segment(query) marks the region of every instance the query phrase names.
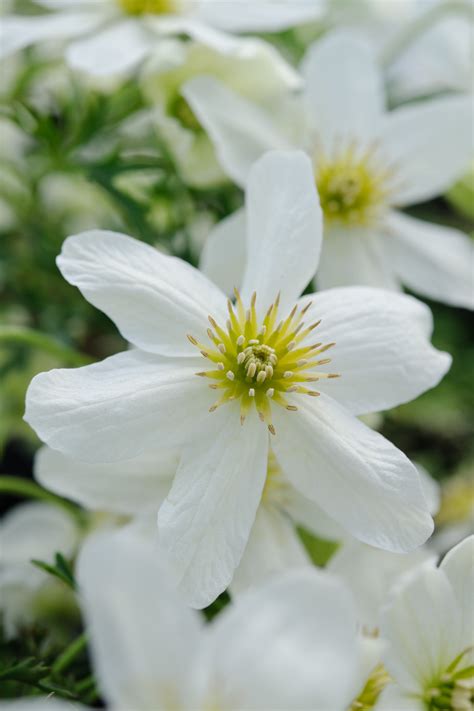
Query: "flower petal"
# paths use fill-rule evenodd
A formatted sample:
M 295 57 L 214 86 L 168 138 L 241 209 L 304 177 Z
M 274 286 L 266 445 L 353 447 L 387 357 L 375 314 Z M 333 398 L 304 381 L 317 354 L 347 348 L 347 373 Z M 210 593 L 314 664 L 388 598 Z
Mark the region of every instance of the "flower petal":
M 254 412 L 241 427 L 236 403 L 229 403 L 213 415 L 215 423 L 212 433 L 184 451 L 170 494 L 159 511 L 158 520 L 160 544 L 166 553 L 175 572 L 180 586 L 190 604 L 196 607 L 204 607 L 211 603 L 229 584 L 247 543 L 259 503 L 266 475 L 268 444 L 268 433 Z
M 67 49 L 66 58 L 70 66 L 94 76 L 105 76 L 116 75 L 131 71 L 141 62 L 153 46 L 153 35 L 147 32 L 141 23 L 131 19 L 123 21 L 116 22 L 103 30 L 85 38 L 73 42 Z
M 291 147 L 289 141 L 265 112 L 261 108 L 229 89 L 222 83 L 208 76 L 201 76 L 193 79 L 184 85 L 182 93 L 214 143 L 219 160 L 226 173 L 240 186 L 245 185 L 251 165 L 266 151 L 274 149 Z
M 467 235 L 456 229 L 416 219 L 394 211 L 387 219 L 387 229 L 390 233 L 387 237 L 386 243 L 393 268 L 402 282 L 415 291 L 423 294 L 430 298 L 454 305 L 474 309 L 474 241 Z
M 211 416 L 207 409 L 215 397 L 195 373 L 202 364 L 199 359 L 180 359 L 179 363 L 136 351 L 129 351 L 112 356 L 101 362 L 75 369 L 58 369 L 36 375 L 27 392 L 25 420 L 32 426 L 43 441 L 67 455 L 85 461 L 106 463 L 129 459 L 144 450 L 158 447 L 169 448 L 191 439 L 201 426 L 205 428 Z
M 448 578 L 457 599 L 457 606 L 460 612 L 462 620 L 462 628 L 465 637 L 464 648 L 472 647 L 472 636 L 474 620 L 473 606 L 474 594 L 474 577 L 473 573 L 474 561 L 474 536 L 471 535 L 463 540 L 447 553 L 440 566 L 440 568 Z
M 276 2 L 272 0 L 261 0 L 257 3 L 253 0 L 227 0 L 225 4 L 209 0 L 204 0 L 200 5 L 198 16 L 202 21 L 211 25 L 230 32 L 276 32 L 317 19 L 322 14 L 323 8 L 321 4 L 312 0 L 300 0 L 296 3 L 288 2 Z
M 384 93 L 382 75 L 376 63 L 375 58 L 367 45 L 340 32 L 335 32 L 312 44 L 304 57 L 301 70 L 306 81 L 305 99 L 323 149 L 327 150 L 336 147 L 336 141 L 351 139 L 359 139 L 366 142 L 374 138 L 381 120 L 384 107 Z
M 309 498 L 317 502 L 332 517 L 361 541 L 394 552 L 406 552 L 424 543 L 433 530 L 433 523 L 426 506 L 417 471 L 401 451 L 378 433 L 373 431 L 341 408 L 329 397 L 322 395 L 318 398 L 293 398 L 299 410 L 291 414 L 274 407 L 273 418 L 277 433 L 272 445 L 281 466 L 296 488 Z
M 239 597 L 235 605 L 226 609 L 213 624 L 210 631 L 209 652 L 213 686 L 222 692 L 217 705 L 222 708 L 237 709 L 286 711 L 290 709 L 311 709 L 315 711 L 342 711 L 350 705 L 357 688 L 358 654 L 355 611 L 350 593 L 337 579 L 313 568 L 290 571 Z
M 403 206 L 428 200 L 445 192 L 468 168 L 472 141 L 472 121 L 473 117 L 472 98 L 467 96 L 450 96 L 404 106 L 386 114 L 381 136 L 384 152 L 397 172 L 400 184 L 393 197 L 394 205 Z
M 313 340 L 337 344 L 326 354 L 332 358 L 327 368 L 332 372 L 340 374 L 341 378 L 318 381 L 316 388 L 326 392 L 356 415 L 387 409 L 411 400 L 437 384 L 449 369 L 451 362 L 451 356 L 435 349 L 428 340 L 432 326 L 431 312 L 425 305 L 410 296 L 364 287 L 346 287 L 318 293 L 299 300 L 301 305 L 311 300 L 312 305 L 306 315 L 307 324 L 321 319 L 321 324 L 311 335 Z
M 325 230 L 320 262 L 316 279 L 318 289 L 327 289 L 340 286 L 363 285 L 394 290 L 400 290 L 400 286 L 386 252 L 383 236 L 377 231 L 372 229 L 351 227 L 353 228 L 330 228 Z
M 242 299 L 249 301 L 253 292 L 257 291 L 257 305 L 263 311 L 267 310 L 280 292 L 282 313 L 291 307 L 316 272 L 322 240 L 322 214 L 315 186 L 311 163 L 307 155 L 300 151 L 282 152 L 273 151 L 262 157 L 251 169 L 246 194 L 247 238 L 247 262 L 242 287 Z
M 206 339 L 206 330 L 210 313 L 218 320 L 226 322 L 227 314 L 225 297 L 205 276 L 185 262 L 177 258 L 165 256 L 149 245 L 121 234 L 106 231 L 92 230 L 69 238 L 65 241 L 57 263 L 64 277 L 72 284 L 78 287 L 86 298 L 95 306 L 105 312 L 117 325 L 124 337 L 145 351 L 175 356 L 196 355 L 196 349 L 187 339 L 187 334 L 191 334 L 200 340 Z
M 103 22 L 105 16 L 96 12 L 62 12 L 62 13 L 34 16 L 13 16 L 2 17 L 1 24 L 1 31 L 2 41 L 0 45 L 0 58 L 2 59 L 28 46 L 41 42 L 55 40 L 64 40 L 91 31 Z
M 426 711 L 426 707 L 424 701 L 418 697 L 407 696 L 402 689 L 393 683 L 389 683 L 382 692 L 377 702 L 377 711 Z
M 389 644 L 385 657 L 385 665 L 392 678 L 406 690 L 415 693 L 422 693 L 434 679 L 439 679 L 460 652 L 461 617 L 457 608 L 453 591 L 444 573 L 427 562 L 415 573 L 409 574 L 401 581 L 384 611 L 382 623 L 382 633 L 387 639 Z
M 311 565 L 310 560 L 296 532 L 292 521 L 276 508 L 263 504 L 259 507 L 246 548 L 239 565 L 235 572 L 231 585 L 231 591 L 233 596 L 241 593 L 248 589 L 260 584 L 266 579 L 290 568 Z
M 151 512 L 156 513 L 169 491 L 172 479 L 177 469 L 178 458 L 176 454 L 164 449 L 149 451 L 130 460 L 111 464 L 89 464 L 68 457 L 48 447 L 43 447 L 37 452 L 35 460 L 35 477 L 38 482 L 48 489 L 60 495 L 76 501 L 88 509 L 112 512 L 122 514 L 139 514 Z
M 162 565 L 151 545 L 125 530 L 118 533 L 92 537 L 86 543 L 79 558 L 77 572 L 81 593 L 81 602 L 91 643 L 94 665 L 102 691 L 108 703 L 115 708 L 142 709 L 167 708 L 171 705 L 183 708 L 189 707 L 185 701 L 187 671 L 191 668 L 201 637 L 201 626 L 199 617 L 185 606 L 171 583 L 167 569 Z
M 241 286 L 246 263 L 246 217 L 244 209 L 239 209 L 217 224 L 210 232 L 201 254 L 199 268 L 207 277 L 220 287 L 223 292 L 229 295 L 233 295 L 233 289 Z

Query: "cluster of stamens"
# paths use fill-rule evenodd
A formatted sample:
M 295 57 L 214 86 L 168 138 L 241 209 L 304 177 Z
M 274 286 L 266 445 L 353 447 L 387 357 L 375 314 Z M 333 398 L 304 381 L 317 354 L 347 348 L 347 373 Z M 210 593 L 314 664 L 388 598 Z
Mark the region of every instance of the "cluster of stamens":
M 428 711 L 474 711 L 474 667 L 470 665 L 462 667 L 462 660 L 470 650 L 469 649 L 462 652 L 454 661 L 438 681 L 430 685 L 425 695 L 424 701 L 427 707 Z
M 151 14 L 172 14 L 176 12 L 178 3 L 174 0 L 117 0 L 122 10 L 128 14 L 134 15 Z
M 214 367 L 196 374 L 211 379 L 210 389 L 221 391 L 219 398 L 209 410 L 214 411 L 221 405 L 240 398 L 240 417 L 242 425 L 251 406 L 255 406 L 261 420 L 266 423 L 270 432 L 275 434 L 271 413 L 271 401 L 291 411 L 296 411 L 297 407 L 288 401 L 286 394 L 299 393 L 315 397 L 321 394 L 311 386 L 322 378 L 337 378 L 340 374 L 315 371 L 316 367 L 328 364 L 331 359 L 319 357 L 336 343 L 308 343 L 308 339 L 321 321 L 306 325 L 303 319 L 312 302 L 300 310 L 296 305 L 285 319 L 278 321 L 279 296 L 259 323 L 256 310 L 256 293 L 252 297 L 250 307 L 246 311 L 239 293 L 235 291 L 236 303 L 228 302 L 229 317 L 225 327 L 221 327 L 210 315 L 209 320 L 211 327 L 207 331 L 210 344 L 201 344 L 192 335 L 188 335 L 189 340 Z
M 394 169 L 388 166 L 382 166 L 377 158 L 375 145 L 368 149 L 358 150 L 353 143 L 329 155 L 318 150 L 315 160 L 315 177 L 324 216 L 327 223 L 339 222 L 344 225 L 354 226 L 356 225 L 365 226 L 374 222 L 393 188 L 392 180 L 394 175 Z

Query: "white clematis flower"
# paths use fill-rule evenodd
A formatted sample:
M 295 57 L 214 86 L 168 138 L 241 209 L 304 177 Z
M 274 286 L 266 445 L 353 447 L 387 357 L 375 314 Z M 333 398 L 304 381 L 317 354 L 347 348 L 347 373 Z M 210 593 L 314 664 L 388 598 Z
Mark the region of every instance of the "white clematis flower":
M 274 153 L 266 155 L 252 170 L 247 193 L 248 255 L 242 288 L 234 304 L 202 274 L 185 262 L 162 254 L 145 244 L 116 233 L 93 231 L 67 239 L 57 263 L 67 280 L 79 287 L 89 301 L 113 319 L 135 348 L 90 366 L 39 374 L 28 390 L 25 418 L 49 446 L 68 455 L 92 462 L 109 462 L 132 458 L 146 449 L 180 447 L 181 458 L 173 486 L 159 513 L 160 540 L 192 605 L 205 606 L 226 588 L 246 546 L 266 479 L 270 431 L 274 454 L 293 486 L 361 540 L 389 550 L 407 551 L 425 542 L 433 527 L 416 469 L 398 449 L 353 416 L 390 407 L 411 399 L 437 383 L 449 367 L 451 358 L 430 346 L 431 316 L 429 310 L 411 297 L 365 288 L 343 288 L 297 299 L 317 268 L 322 228 L 320 211 L 309 159 L 300 152 Z
M 313 569 L 292 572 L 240 598 L 237 604 L 227 608 L 210 625 L 204 625 L 200 614 L 186 607 L 172 585 L 167 569 L 146 544 L 122 533 L 90 540 L 81 553 L 77 570 L 83 610 L 91 639 L 93 662 L 101 690 L 109 708 L 146 710 L 175 709 L 275 709 L 311 709 L 315 711 L 345 711 L 356 693 L 359 659 L 353 603 L 349 592 L 337 579 Z
M 474 606 L 474 578 L 473 574 L 474 554 L 474 537 L 470 536 L 447 553 L 439 568 L 429 563 L 424 564 L 420 569 L 404 578 L 386 608 L 382 625 L 383 632 L 389 643 L 385 656 L 385 665 L 394 683 L 385 688 L 377 708 L 386 711 L 434 711 L 440 708 L 455 711 L 468 711 L 474 707 Z
M 247 31 L 276 31 L 317 18 L 322 12 L 320 0 L 260 0 L 198 0 L 35 0 L 36 5 L 53 12 L 32 16 L 10 15 L 2 18 L 2 37 L 0 59 L 30 45 L 51 40 L 68 42 L 65 58 L 72 67 L 97 76 L 114 75 L 132 70 L 152 51 L 159 37 L 184 34 L 221 52 L 232 51 L 240 41 L 227 33 Z
M 295 139 L 289 119 L 286 131 L 281 129 L 281 120 L 235 94 L 211 77 L 199 77 L 186 84 L 183 94 L 214 142 L 223 168 L 238 184 L 245 185 L 252 162 L 268 149 L 301 146 L 310 157 L 325 219 L 325 235 L 317 284 L 321 288 L 353 284 L 361 284 L 396 289 L 402 284 L 428 297 L 459 306 L 474 307 L 474 243 L 458 230 L 417 220 L 398 210 L 444 193 L 468 168 L 472 143 L 472 102 L 469 96 L 458 95 L 436 99 L 386 112 L 381 72 L 367 46 L 344 35 L 334 34 L 310 47 L 301 68 L 306 82 L 301 109 L 309 127 Z M 243 260 L 244 241 L 238 213 L 217 227 L 203 256 L 202 268 L 210 276 L 221 274 L 220 283 L 228 290 L 232 285 L 227 277 L 234 276 Z
M 36 502 L 28 502 L 17 505 L 6 513 L 0 521 L 0 548 L 1 552 L 0 573 L 0 608 L 7 637 L 14 636 L 21 626 L 31 623 L 42 615 L 42 602 L 48 602 L 48 594 L 52 599 L 57 588 L 56 582 L 49 575 L 32 564 L 31 559 L 41 560 L 48 563 L 52 562 L 56 553 L 60 552 L 67 557 L 72 555 L 76 549 L 80 539 L 80 532 L 70 515 L 53 505 Z M 58 590 L 59 597 L 67 598 L 67 590 Z

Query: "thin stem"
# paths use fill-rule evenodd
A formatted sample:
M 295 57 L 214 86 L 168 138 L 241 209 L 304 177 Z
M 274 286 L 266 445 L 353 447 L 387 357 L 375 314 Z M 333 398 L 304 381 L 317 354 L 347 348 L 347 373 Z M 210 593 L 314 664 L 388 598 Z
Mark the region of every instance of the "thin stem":
M 0 474 L 0 493 L 3 493 L 41 500 L 58 506 L 65 509 L 81 523 L 82 523 L 83 514 L 80 508 L 71 502 L 56 495 L 28 479 L 19 477 Z
M 17 344 L 24 345 L 44 351 L 56 357 L 67 365 L 80 366 L 91 363 L 92 359 L 85 355 L 74 350 L 48 335 L 30 328 L 9 326 L 4 326 L 0 328 L 0 344 Z
M 433 25 L 441 18 L 448 13 L 466 13 L 469 17 L 471 13 L 471 9 L 468 3 L 463 0 L 447 0 L 446 2 L 437 4 L 422 14 L 408 25 L 403 27 L 393 38 L 387 45 L 381 54 L 380 59 L 382 66 L 387 67 L 409 46 L 425 31 Z
M 88 636 L 84 631 L 80 636 L 75 639 L 56 660 L 52 667 L 52 671 L 53 675 L 59 675 L 65 671 L 83 651 L 86 647 L 88 642 Z

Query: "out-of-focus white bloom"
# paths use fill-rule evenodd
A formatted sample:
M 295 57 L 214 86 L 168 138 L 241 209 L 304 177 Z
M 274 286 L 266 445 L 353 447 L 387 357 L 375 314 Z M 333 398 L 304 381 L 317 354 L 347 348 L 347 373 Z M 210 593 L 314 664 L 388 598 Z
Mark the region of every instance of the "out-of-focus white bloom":
M 159 40 L 165 36 L 183 34 L 223 52 L 233 51 L 240 40 L 231 36 L 228 32 L 277 31 L 318 17 L 322 12 L 321 0 L 226 0 L 225 4 L 218 0 L 36 0 L 36 5 L 52 11 L 46 14 L 30 16 L 11 15 L 2 18 L 2 38 L 0 58 L 33 44 L 49 41 L 67 41 L 66 58 L 71 67 L 99 76 L 118 74 L 132 70 L 152 51 Z
M 172 586 L 168 570 L 145 543 L 121 533 L 90 540 L 81 552 L 77 571 L 86 623 L 91 639 L 93 661 L 102 693 L 109 707 L 149 710 L 190 709 L 300 709 L 344 711 L 357 692 L 360 654 L 356 633 L 355 612 L 349 591 L 335 578 L 312 569 L 291 572 L 244 596 L 205 626 L 200 615 L 186 606 Z
M 237 44 L 231 51 L 223 53 L 203 44 L 172 40 L 162 42 L 141 72 L 141 83 L 147 98 L 156 108 L 153 115 L 161 137 L 165 138 L 180 167 L 181 174 L 191 184 L 205 186 L 228 179 L 215 157 L 213 145 L 181 92 L 184 83 L 196 75 L 207 75 L 215 77 L 241 95 L 270 110 L 277 100 L 281 100 L 285 93 L 301 85 L 301 79 L 272 46 L 253 38 Z
M 389 644 L 384 655 L 385 666 L 394 683 L 387 686 L 377 707 L 384 711 L 431 711 L 437 709 L 451 709 L 455 711 L 467 711 L 472 709 L 474 700 L 474 605 L 474 537 L 470 536 L 459 544 L 446 555 L 438 569 L 430 562 L 424 564 L 416 571 L 402 578 L 384 612 L 381 629 Z
M 55 594 L 57 583 L 49 575 L 32 564 L 31 559 L 37 559 L 49 563 L 53 562 L 55 553 L 59 552 L 68 557 L 75 551 L 80 538 L 80 532 L 70 515 L 53 505 L 36 502 L 30 502 L 17 505 L 4 515 L 0 522 L 0 548 L 1 552 L 0 571 L 0 612 L 3 617 L 6 635 L 13 636 L 19 627 L 30 623 L 41 616 L 41 601 L 48 603 L 48 595 L 58 604 Z
M 414 219 L 396 209 L 432 198 L 445 192 L 468 167 L 472 142 L 472 104 L 469 96 L 452 96 L 436 99 L 386 112 L 381 74 L 367 45 L 335 33 L 312 45 L 303 61 L 302 70 L 306 83 L 302 108 L 309 127 L 297 137 L 281 129 L 281 123 L 255 104 L 247 101 L 211 77 L 199 77 L 188 82 L 183 93 L 214 142 L 223 167 L 238 184 L 245 184 L 252 161 L 269 149 L 299 145 L 306 151 L 311 159 L 325 219 L 325 236 L 317 282 L 320 288 L 353 284 L 365 284 L 399 290 L 401 283 L 431 298 L 462 306 L 474 307 L 474 246 L 469 237 L 458 230 Z M 202 269 L 212 277 L 220 274 L 220 284 L 228 290 L 232 284 L 226 278 L 226 271 L 241 263 L 245 246 L 237 215 L 218 227 L 203 256 Z
M 153 447 L 180 448 L 181 457 L 173 486 L 159 513 L 159 543 L 168 554 L 181 586 L 194 606 L 205 606 L 227 587 L 245 549 L 266 480 L 270 431 L 274 454 L 293 486 L 361 540 L 394 551 L 409 550 L 425 542 L 433 527 L 416 469 L 398 449 L 353 416 L 387 408 L 411 399 L 437 383 L 449 367 L 451 358 L 430 346 L 431 315 L 427 307 L 410 297 L 367 288 L 343 288 L 297 299 L 317 268 L 321 238 L 321 215 L 309 159 L 300 152 L 272 152 L 260 160 L 252 170 L 247 191 L 247 263 L 241 292 L 234 305 L 213 283 L 187 263 L 161 254 L 146 244 L 115 233 L 94 231 L 67 239 L 58 262 L 61 272 L 97 307 L 114 320 L 134 348 L 87 367 L 39 374 L 31 383 L 27 396 L 26 419 L 49 446 L 81 460 L 108 462 L 128 459 Z

